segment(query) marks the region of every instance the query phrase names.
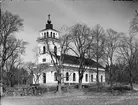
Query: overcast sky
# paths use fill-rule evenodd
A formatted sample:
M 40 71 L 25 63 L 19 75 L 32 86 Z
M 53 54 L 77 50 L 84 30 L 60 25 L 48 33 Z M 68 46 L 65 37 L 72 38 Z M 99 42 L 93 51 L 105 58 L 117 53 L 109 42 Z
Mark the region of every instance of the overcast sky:
M 137 9 L 138 11 L 138 2 L 124 1 L 103 0 L 52 0 L 26 0 L 26 2 L 23 0 L 11 0 L 13 1 L 7 0 L 3 0 L 2 3 L 2 11 L 8 10 L 9 11 L 14 14 L 19 14 L 20 18 L 24 19 L 24 30 L 18 33 L 18 38 L 22 39 L 28 42 L 29 42 L 29 44 L 26 49 L 26 53 L 24 56 L 24 60 L 27 61 L 31 61 L 35 59 L 34 57 L 34 53 L 32 51 L 37 44 L 36 40 L 39 35 L 39 31 L 45 28 L 45 25 L 48 17 L 46 16 L 51 13 L 51 19 L 55 29 L 59 31 L 61 31 L 61 27 L 65 25 L 70 26 L 74 25 L 76 23 L 83 23 L 87 25 L 91 28 L 93 28 L 96 24 L 100 24 L 104 29 L 111 28 L 119 32 L 123 32 L 127 33 L 128 31 L 130 22 L 134 15 L 134 10 Z

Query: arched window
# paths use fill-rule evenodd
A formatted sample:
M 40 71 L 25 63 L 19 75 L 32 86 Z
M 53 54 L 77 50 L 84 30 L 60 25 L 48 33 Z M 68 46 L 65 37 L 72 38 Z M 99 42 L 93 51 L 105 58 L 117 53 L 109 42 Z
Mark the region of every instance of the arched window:
M 55 38 L 55 33 L 53 33 L 53 38 Z
M 47 31 L 47 37 L 49 37 L 49 33 Z
M 52 31 L 51 33 L 51 39 L 52 37 Z
M 86 74 L 85 77 L 86 83 L 88 80 L 88 74 Z
M 76 75 L 77 74 L 73 73 L 73 81 L 76 81 Z
M 103 76 L 101 74 L 101 82 L 103 82 Z
M 44 38 L 46 38 L 46 33 L 44 31 Z
M 43 83 L 46 83 L 46 73 L 43 73 Z
M 43 46 L 43 54 L 47 53 L 46 52 L 46 48 L 47 47 Z
M 54 46 L 54 53 L 57 54 L 57 48 L 58 47 Z
M 66 72 L 66 81 L 69 81 L 69 74 L 70 73 Z
M 54 81 L 57 81 L 57 73 L 55 71 L 54 76 Z
M 93 82 L 93 75 L 91 75 L 91 82 Z

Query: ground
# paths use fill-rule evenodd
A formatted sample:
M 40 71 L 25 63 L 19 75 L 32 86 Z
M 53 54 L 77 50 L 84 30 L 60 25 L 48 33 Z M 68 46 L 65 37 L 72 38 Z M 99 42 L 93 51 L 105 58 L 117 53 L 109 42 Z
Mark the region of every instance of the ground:
M 14 97 L 6 97 L 2 98 L 1 103 L 1 105 L 138 105 L 138 94 L 136 93 L 124 95 L 116 96 L 103 94 L 99 93 L 95 95 L 94 94 L 92 95 L 84 94 L 80 92 L 80 93 L 67 94 L 61 95 L 52 95 L 36 96 L 24 96 L 16 97 L 18 96 Z
M 19 96 L 7 97 L 3 97 L 1 100 L 1 105 L 138 105 L 138 91 L 132 91 L 125 93 L 117 95 L 115 93 L 114 95 L 110 93 L 104 92 L 92 92 L 85 89 L 86 90 L 81 91 L 74 89 L 73 91 L 73 88 L 70 92 L 62 93 L 64 94 L 59 94 L 52 92 L 47 93 L 42 96 Z M 136 85 L 134 86 L 135 90 L 138 90 L 138 85 Z

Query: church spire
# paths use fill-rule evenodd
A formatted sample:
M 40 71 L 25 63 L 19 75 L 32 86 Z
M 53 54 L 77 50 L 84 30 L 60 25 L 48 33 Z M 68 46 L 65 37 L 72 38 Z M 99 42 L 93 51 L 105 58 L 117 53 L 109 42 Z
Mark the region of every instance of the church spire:
M 53 24 L 51 24 L 50 15 L 49 13 L 48 18 L 46 26 L 46 29 L 53 29 Z
M 49 13 L 47 23 L 50 24 L 51 24 L 50 15 Z

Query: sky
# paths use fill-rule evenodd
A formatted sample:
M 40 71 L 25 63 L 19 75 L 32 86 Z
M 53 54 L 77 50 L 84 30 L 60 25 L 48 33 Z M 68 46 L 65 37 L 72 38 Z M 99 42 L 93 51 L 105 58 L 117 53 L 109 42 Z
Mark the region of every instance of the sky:
M 45 28 L 45 25 L 47 21 L 48 17 L 47 15 L 49 14 L 51 15 L 51 19 L 54 29 L 55 29 L 61 32 L 63 31 L 63 26 L 67 26 L 69 27 L 77 23 L 82 23 L 87 25 L 91 28 L 93 28 L 96 24 L 100 24 L 105 30 L 109 28 L 111 28 L 118 32 L 121 32 L 128 33 L 130 22 L 134 16 L 134 13 L 137 8 L 138 11 L 138 2 L 127 1 L 123 1 L 103 0 L 25 0 L 11 0 L 13 1 L 7 0 L 2 0 L 1 5 L 2 12 L 7 10 L 13 14 L 16 14 L 20 16 L 20 18 L 24 20 L 23 25 L 24 23 L 24 27 L 23 30 L 17 33 L 16 33 L 18 38 L 28 42 L 29 43 L 26 47 L 26 52 L 23 57 L 24 61 L 34 61 L 35 59 L 35 55 L 33 51 L 33 50 L 37 45 L 36 39 L 39 37 L 39 31 Z

